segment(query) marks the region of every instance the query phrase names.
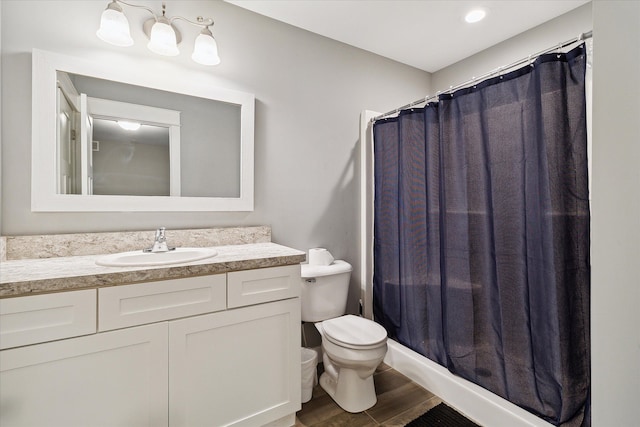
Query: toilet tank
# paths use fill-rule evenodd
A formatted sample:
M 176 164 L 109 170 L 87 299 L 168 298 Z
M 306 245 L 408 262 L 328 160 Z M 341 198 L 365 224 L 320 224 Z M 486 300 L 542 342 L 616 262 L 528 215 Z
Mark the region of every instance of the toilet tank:
M 329 265 L 319 265 L 301 264 L 301 271 L 302 280 L 301 303 L 302 310 L 301 315 L 302 321 L 311 322 L 317 322 L 345 315 L 352 266 L 345 261 L 337 260 Z

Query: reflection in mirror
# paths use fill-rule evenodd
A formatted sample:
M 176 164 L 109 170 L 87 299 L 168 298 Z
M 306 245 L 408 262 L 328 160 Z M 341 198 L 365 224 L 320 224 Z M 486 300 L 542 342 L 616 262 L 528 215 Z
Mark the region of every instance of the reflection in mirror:
M 61 184 L 57 190 L 62 194 L 162 196 L 239 197 L 240 189 L 240 106 L 201 98 L 183 95 L 58 71 L 59 112 L 59 177 Z M 101 141 L 96 135 L 95 118 L 103 118 L 114 123 L 133 123 L 144 125 L 140 130 L 122 130 L 121 139 L 131 139 L 151 128 L 176 128 L 168 132 L 171 148 L 169 152 L 179 156 L 185 167 L 181 169 L 181 163 L 173 159 L 170 170 L 165 158 L 151 155 L 150 148 L 136 156 L 126 169 L 119 168 L 116 157 L 113 164 L 104 163 L 111 160 L 102 156 L 101 170 L 92 169 L 92 154 L 96 154 L 94 141 Z M 165 192 L 150 183 L 146 174 L 155 168 L 157 172 L 180 181 L 171 183 L 175 191 L 169 192 L 169 182 Z M 80 176 L 69 174 L 68 168 L 77 172 L 77 166 L 74 162 L 86 163 L 86 167 L 80 167 Z M 109 176 L 100 176 L 101 181 L 97 183 L 98 175 L 104 170 L 109 170 Z M 76 117 L 74 124 L 70 124 L 67 115 Z M 82 96 L 87 96 L 87 105 L 83 107 Z M 141 180 L 136 180 L 138 166 Z M 68 159 L 68 150 L 75 154 Z M 112 185 L 104 179 L 115 182 L 120 183 Z M 65 147 L 77 147 L 70 151 Z M 145 143 L 155 144 L 151 139 Z M 155 159 L 163 162 L 154 164 Z M 178 147 L 180 140 L 185 142 Z
M 116 64 L 92 62 L 33 49 L 33 94 L 32 211 L 240 211 L 253 210 L 253 133 L 254 95 L 215 87 L 209 84 L 206 76 L 199 75 L 197 79 L 180 76 L 173 78 L 129 72 Z
M 56 191 L 60 194 L 81 194 L 80 167 L 80 152 L 79 142 L 76 137 L 78 133 L 77 127 L 79 126 L 79 113 L 78 109 L 70 99 L 72 96 L 74 100 L 76 94 L 72 94 L 68 88 L 69 94 L 65 94 L 65 88 L 59 83 L 56 96 L 57 106 L 57 134 L 56 152 L 58 153 L 56 167 Z
M 169 128 L 132 122 L 126 122 L 109 119 L 95 118 L 93 122 L 93 137 L 91 155 L 93 162 L 92 174 L 93 178 L 92 194 L 104 195 L 170 196 L 170 147 Z

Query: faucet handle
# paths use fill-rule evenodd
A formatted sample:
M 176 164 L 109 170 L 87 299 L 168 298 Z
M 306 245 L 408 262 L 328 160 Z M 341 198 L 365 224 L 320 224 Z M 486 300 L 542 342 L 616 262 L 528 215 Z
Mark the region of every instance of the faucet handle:
M 165 227 L 161 227 L 157 229 L 155 235 L 155 241 L 158 242 L 162 242 L 166 241 L 165 231 L 166 229 Z

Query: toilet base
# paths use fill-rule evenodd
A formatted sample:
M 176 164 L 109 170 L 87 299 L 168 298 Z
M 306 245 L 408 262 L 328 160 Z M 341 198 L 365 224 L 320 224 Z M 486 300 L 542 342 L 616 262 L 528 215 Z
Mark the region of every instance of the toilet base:
M 327 372 L 322 373 L 319 381 L 321 386 L 341 408 L 348 412 L 355 413 L 364 411 L 375 405 L 377 401 L 374 384 L 373 376 L 371 375 L 364 379 L 360 378 L 356 371 L 345 368 L 341 368 L 338 380 Z

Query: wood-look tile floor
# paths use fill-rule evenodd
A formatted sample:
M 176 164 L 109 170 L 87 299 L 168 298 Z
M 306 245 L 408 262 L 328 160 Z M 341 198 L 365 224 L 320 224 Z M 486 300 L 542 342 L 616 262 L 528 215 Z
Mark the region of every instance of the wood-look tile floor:
M 312 398 L 308 403 L 303 403 L 302 408 L 296 415 L 296 427 L 371 427 L 375 426 L 394 427 L 402 427 L 425 412 L 442 402 L 440 398 L 431 393 L 384 363 L 379 366 L 374 375 L 374 380 L 378 402 L 372 408 L 360 413 L 349 413 L 341 409 L 325 391 L 319 385 L 313 388 Z

